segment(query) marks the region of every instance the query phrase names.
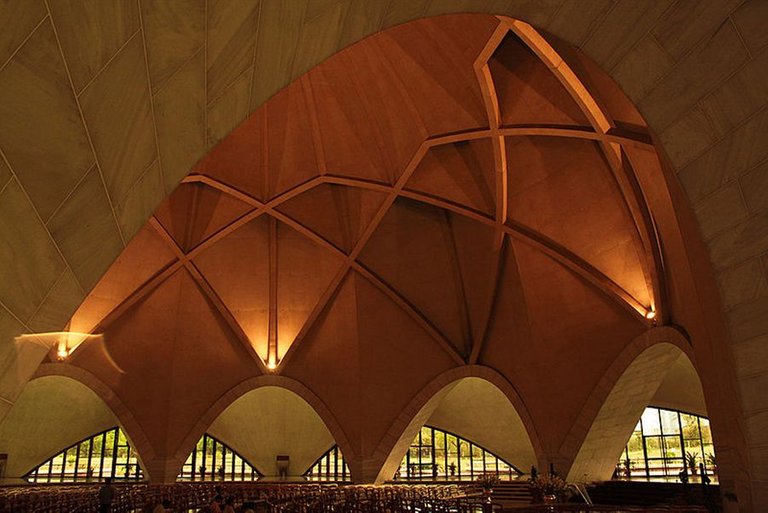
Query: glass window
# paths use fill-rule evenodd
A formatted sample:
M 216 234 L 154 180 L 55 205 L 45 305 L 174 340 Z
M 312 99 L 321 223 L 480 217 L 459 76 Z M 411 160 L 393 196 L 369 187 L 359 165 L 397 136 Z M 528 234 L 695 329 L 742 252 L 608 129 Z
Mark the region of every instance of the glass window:
M 643 413 L 622 454 L 621 459 L 617 466 L 617 475 L 626 476 L 624 460 L 629 456 L 631 471 L 629 477 L 636 476 L 672 478 L 678 478 L 678 474 L 685 468 L 692 477 L 699 473 L 698 463 L 704 463 L 706 473 L 715 474 L 714 451 L 708 419 L 687 413 L 671 410 L 648 407 Z M 693 460 L 695 470 L 690 468 Z
M 511 464 L 501 459 L 496 455 L 472 442 L 440 429 L 425 425 L 414 439 L 410 449 L 403 460 L 394 479 L 440 480 L 470 480 L 485 472 L 499 473 L 500 478 L 510 479 L 522 474 Z
M 96 434 L 67 448 L 49 460 L 43 463 L 28 473 L 25 477 L 28 481 L 35 483 L 59 482 L 63 483 L 101 481 L 108 476 L 116 479 L 137 481 L 143 479 L 143 472 L 138 462 L 135 451 L 131 449 L 128 439 L 119 427 L 115 427 L 109 430 Z
M 680 432 L 680 421 L 678 412 L 674 411 L 666 410 L 659 410 L 659 414 L 661 421 L 661 428 L 664 435 L 677 434 Z
M 192 480 L 205 481 L 217 480 L 222 481 L 234 481 L 257 480 L 261 475 L 251 464 L 235 451 L 222 442 L 206 433 L 200 439 L 182 467 L 181 473 L 177 477 L 177 481 L 188 481 Z
M 661 435 L 661 427 L 659 414 L 659 410 L 654 408 L 647 408 L 641 416 L 643 435 Z
M 341 451 L 335 444 L 315 462 L 303 475 L 311 481 L 340 482 L 351 480 L 349 470 L 343 458 Z

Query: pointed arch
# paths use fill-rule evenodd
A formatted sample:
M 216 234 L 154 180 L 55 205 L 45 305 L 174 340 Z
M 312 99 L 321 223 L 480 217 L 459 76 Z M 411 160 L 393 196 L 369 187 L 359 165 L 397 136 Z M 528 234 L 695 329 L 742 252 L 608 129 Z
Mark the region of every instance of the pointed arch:
M 392 478 L 410 444 L 423 425 L 427 423 L 449 393 L 466 378 L 476 378 L 490 384 L 504 396 L 513 411 L 516 431 L 521 434 L 522 453 L 525 459 L 525 463 L 516 463 L 523 469 L 542 459 L 543 451 L 533 424 L 523 400 L 510 382 L 495 370 L 481 365 L 468 365 L 447 371 L 437 377 L 420 391 L 393 422 L 379 443 L 371 459 L 363 470 L 363 476 L 367 481 L 382 482 Z
M 114 415 L 136 453 L 140 464 L 144 470 L 148 479 L 153 479 L 151 462 L 155 459 L 156 452 L 141 426 L 132 413 L 117 394 L 108 386 L 93 374 L 86 370 L 68 363 L 44 363 L 39 366 L 32 380 L 48 376 L 57 376 L 69 378 L 87 387 L 99 397 L 109 408 Z
M 681 356 L 691 359 L 691 346 L 681 332 L 671 327 L 658 327 L 644 333 L 631 342 L 614 362 L 593 391 L 560 449 L 560 455 L 564 460 L 572 462 L 567 475 L 570 481 L 588 481 L 609 479 L 614 469 L 616 461 L 644 409 L 648 405 L 667 376 L 671 365 Z
M 247 379 L 231 389 L 216 401 L 200 419 L 186 437 L 176 452 L 174 460 L 178 462 L 184 462 L 202 435 L 210 430 L 212 434 L 217 427 L 216 422 L 227 409 L 250 393 L 270 387 L 289 392 L 297 397 L 311 409 L 327 430 L 330 436 L 346 455 L 354 453 L 346 435 L 341 426 L 327 406 L 311 391 L 298 381 L 279 375 L 264 375 Z M 290 469 L 290 473 L 303 472 L 322 453 L 318 453 L 310 460 L 300 468 L 301 464 L 294 461 Z M 254 466 L 265 475 L 270 475 L 270 469 L 261 467 L 256 461 L 251 461 Z M 177 474 L 182 464 L 178 464 Z M 231 444 L 230 440 L 225 440 Z

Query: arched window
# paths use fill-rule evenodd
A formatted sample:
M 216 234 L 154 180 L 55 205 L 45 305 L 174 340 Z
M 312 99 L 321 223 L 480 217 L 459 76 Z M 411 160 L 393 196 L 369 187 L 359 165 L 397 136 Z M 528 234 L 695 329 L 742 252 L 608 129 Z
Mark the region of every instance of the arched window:
M 397 479 L 436 480 L 472 480 L 483 473 L 494 473 L 503 479 L 515 478 L 522 473 L 511 464 L 475 443 L 443 430 L 429 426 L 424 426 L 414 439 L 393 478 Z
M 657 478 L 677 477 L 684 467 L 692 478 L 700 473 L 699 464 L 703 464 L 706 474 L 716 474 L 715 455 L 708 418 L 679 411 L 649 407 L 644 411 L 633 432 L 617 465 L 615 476 L 622 478 L 634 477 Z
M 345 462 L 341 450 L 335 444 L 315 462 L 303 475 L 310 481 L 343 482 L 350 481 L 351 479 L 349 470 Z
M 67 448 L 28 473 L 25 477 L 31 483 L 64 483 L 98 481 L 102 481 L 108 477 L 118 480 L 138 481 L 143 479 L 144 475 L 135 452 L 128 442 L 127 438 L 119 427 L 114 427 L 83 440 Z
M 225 444 L 206 433 L 198 442 L 195 448 L 190 454 L 182 468 L 181 473 L 177 476 L 177 480 L 222 481 L 255 481 L 263 475 L 244 458 Z

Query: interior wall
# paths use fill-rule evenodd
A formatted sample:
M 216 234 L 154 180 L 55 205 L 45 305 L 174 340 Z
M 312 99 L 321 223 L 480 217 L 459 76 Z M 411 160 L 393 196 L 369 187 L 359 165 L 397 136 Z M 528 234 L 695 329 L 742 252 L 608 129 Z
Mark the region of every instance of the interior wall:
M 107 405 L 88 387 L 72 379 L 58 376 L 48 376 L 31 380 L 23 390 L 12 408 L 0 426 L 0 453 L 8 453 L 8 461 L 5 477 L 20 477 L 64 449 L 83 439 L 117 425 L 118 421 Z
M 701 416 L 708 416 L 703 390 L 697 371 L 687 356 L 681 354 L 670 366 L 667 374 L 649 404 L 651 406 L 688 412 Z
M 568 473 L 567 480 L 574 482 L 590 482 L 610 479 L 616 463 L 640 416 L 666 377 L 669 368 L 682 354 L 679 348 L 669 343 L 658 343 L 646 349 L 631 362 L 613 387 L 597 413 Z
M 439 404 L 437 408 L 427 420 L 426 424 L 448 431 L 480 445 L 509 462 L 523 472 L 527 472 L 536 462 L 535 454 L 525 427 L 519 415 L 501 391 L 491 383 L 479 378 L 465 378 L 457 383 L 446 395 Z
M 207 431 L 237 452 L 266 476 L 277 476 L 276 455 L 286 455 L 290 457 L 289 475 L 301 475 L 326 451 L 335 444 L 334 438 L 320 417 L 306 401 L 293 392 L 280 387 L 266 386 L 248 392 L 235 401 L 218 416 Z
M 302 3 L 275 2 L 255 13 L 254 5 L 247 2 L 230 6 L 237 11 L 231 16 L 213 16 L 205 23 L 205 10 L 180 5 L 167 17 L 145 2 L 142 18 L 135 11 L 139 4 L 116 4 L 114 9 L 97 9 L 91 4 L 49 12 L 41 2 L 23 2 L 0 12 L 0 25 L 15 28 L 4 36 L 2 82 L 20 100 L 4 103 L 2 144 L 6 158 L 0 164 L 2 237 L 9 249 L 2 254 L 3 283 L 22 284 L 1 288 L 3 305 L 19 319 L 0 327 L 3 337 L 26 331 L 17 320 L 35 327 L 60 328 L 101 272 L 120 252 L 118 228 L 109 229 L 114 215 L 103 192 L 94 202 L 94 173 L 82 188 L 80 178 L 94 161 L 88 151 L 72 151 L 89 147 L 73 102 L 83 85 L 100 72 L 89 95 L 96 104 L 141 93 L 141 122 L 151 118 L 150 95 L 143 83 L 152 78 L 157 121 L 157 136 L 164 163 L 147 169 L 147 158 L 126 158 L 116 166 L 114 156 L 135 156 L 128 148 L 145 148 L 149 129 L 122 130 L 131 125 L 129 109 L 88 117 L 91 133 L 114 132 L 105 151 L 98 143 L 95 151 L 107 157 L 106 178 L 142 176 L 137 187 L 116 187 L 108 192 L 128 236 L 133 233 L 160 199 L 205 151 L 268 97 L 317 62 L 370 33 L 420 17 L 460 10 L 489 10 L 523 19 L 581 48 L 614 77 L 638 106 L 664 145 L 684 187 L 710 251 L 724 303 L 711 310 L 727 316 L 729 331 L 717 340 L 732 340 L 739 390 L 708 378 L 731 401 L 738 397 L 745 415 L 729 410 L 711 412 L 746 433 L 752 462 L 766 461 L 768 424 L 766 337 L 768 333 L 768 277 L 765 161 L 768 113 L 764 88 L 768 57 L 763 19 L 766 3 L 759 0 L 683 2 L 591 2 L 588 9 L 579 2 L 479 2 L 470 4 L 447 1 L 416 4 L 409 2 L 328 2 L 301 9 Z M 82 34 L 83 19 L 94 32 L 105 26 L 120 26 L 110 38 L 68 37 L 63 52 L 53 33 L 54 24 L 63 34 Z M 768 467 L 756 464 L 751 470 L 757 504 L 768 501 Z M 167 44 L 166 30 L 177 35 L 171 24 L 195 27 L 183 43 Z M 199 48 L 202 43 L 217 46 L 215 63 L 236 62 L 238 66 L 206 65 Z M 46 227 L 45 218 L 65 199 L 69 217 Z M 23 80 L 30 57 L 52 56 L 54 62 L 41 62 L 28 82 Z M 77 230 L 56 229 L 76 224 L 83 211 L 77 205 L 88 205 L 88 217 L 100 222 L 80 223 Z M 147 23 L 146 32 L 126 45 L 139 23 Z M 60 86 L 67 81 L 64 65 L 72 67 L 73 85 Z M 149 47 L 146 73 L 139 41 Z M 730 368 L 731 360 L 717 356 L 716 363 Z M 241 57 L 246 47 L 254 49 L 253 59 Z M 245 25 L 227 23 L 235 18 L 244 20 Z M 31 289 L 28 300 L 18 291 Z M 69 262 L 64 274 L 62 256 Z

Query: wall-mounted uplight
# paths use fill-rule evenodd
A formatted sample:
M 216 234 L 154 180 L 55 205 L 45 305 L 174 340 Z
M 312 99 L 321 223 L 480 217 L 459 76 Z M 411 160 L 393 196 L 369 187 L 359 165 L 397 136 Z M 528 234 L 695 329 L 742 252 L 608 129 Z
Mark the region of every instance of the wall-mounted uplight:
M 277 368 L 277 364 L 274 359 L 270 359 L 267 364 L 267 368 L 270 370 L 274 370 Z
M 645 318 L 649 320 L 651 320 L 655 319 L 656 315 L 656 313 L 654 310 L 650 310 L 645 314 Z

